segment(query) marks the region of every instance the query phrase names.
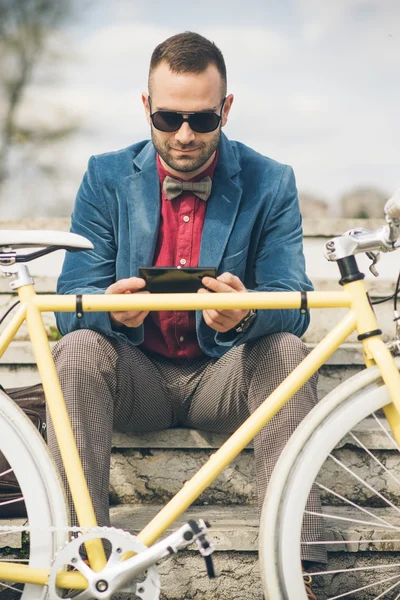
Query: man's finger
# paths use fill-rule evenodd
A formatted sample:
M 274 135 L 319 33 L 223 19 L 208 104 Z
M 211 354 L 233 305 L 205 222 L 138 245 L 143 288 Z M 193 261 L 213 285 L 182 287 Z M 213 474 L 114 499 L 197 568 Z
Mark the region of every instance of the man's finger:
M 220 293 L 233 293 L 235 290 L 231 287 L 225 283 L 216 279 L 208 277 L 204 277 L 202 280 L 203 285 L 204 285 L 210 290 Z
M 146 283 L 144 279 L 136 277 L 132 277 L 130 278 L 122 279 L 109 286 L 105 293 L 108 294 L 121 294 L 129 292 L 135 292 L 140 290 L 145 287 Z
M 215 279 L 208 277 L 204 277 L 201 282 L 209 289 L 215 292 L 222 293 L 243 292 L 247 291 L 245 287 L 239 278 L 229 273 L 223 273 Z
M 220 275 L 217 278 L 218 281 L 221 281 L 226 284 L 233 288 L 235 290 L 240 292 L 241 291 L 247 291 L 244 285 L 240 279 L 240 278 L 233 274 L 228 272 L 225 272 Z

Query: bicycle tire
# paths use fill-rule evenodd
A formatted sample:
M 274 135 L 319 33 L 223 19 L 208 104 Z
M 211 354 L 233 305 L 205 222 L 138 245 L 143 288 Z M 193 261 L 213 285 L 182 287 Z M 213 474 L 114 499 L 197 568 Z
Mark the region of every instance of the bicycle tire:
M 23 494 L 27 512 L 28 526 L 35 529 L 29 532 L 29 558 L 27 562 L 31 568 L 49 569 L 56 552 L 67 543 L 69 519 L 65 493 L 55 464 L 42 438 L 34 426 L 17 405 L 4 393 L 0 391 L 0 448 L 14 472 Z M 21 599 L 26 600 L 40 600 L 45 596 L 47 587 L 25 583 L 21 591 Z M 8 589 L 0 583 L 0 593 Z M 0 548 L 0 560 L 7 561 L 7 556 L 1 557 L 2 552 Z M 8 586 L 13 583 L 3 582 Z M 7 526 L 3 520 L 2 525 Z
M 260 527 L 259 546 L 261 575 L 264 594 L 268 600 L 308 600 L 304 587 L 300 553 L 302 520 L 309 492 L 323 464 L 335 447 L 349 432 L 357 424 L 372 413 L 390 403 L 390 398 L 377 367 L 372 367 L 359 373 L 340 385 L 319 402 L 298 427 L 286 446 L 277 464 L 271 479 L 263 506 Z M 396 359 L 397 366 L 400 371 L 400 359 Z

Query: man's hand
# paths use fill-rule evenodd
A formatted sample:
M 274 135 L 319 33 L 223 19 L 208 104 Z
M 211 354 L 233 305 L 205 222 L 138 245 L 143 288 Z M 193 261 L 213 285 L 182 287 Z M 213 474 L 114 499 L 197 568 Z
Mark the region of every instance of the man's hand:
M 207 325 L 218 332 L 224 333 L 235 327 L 249 312 L 249 309 L 221 310 L 208 309 L 203 311 L 203 316 Z M 197 293 L 212 293 L 209 291 L 220 293 L 228 293 L 247 292 L 247 290 L 239 278 L 229 272 L 225 272 L 216 278 L 204 277 L 201 282 L 209 289 L 200 288 Z
M 139 290 L 145 287 L 146 283 L 144 279 L 136 277 L 132 277 L 130 278 L 122 279 L 113 284 L 106 289 L 105 294 L 130 294 L 134 293 L 147 294 L 151 292 L 146 291 L 144 292 Z M 149 311 L 121 311 L 116 312 L 110 312 L 110 317 L 113 322 L 118 325 L 124 325 L 128 327 L 139 327 L 143 322 Z

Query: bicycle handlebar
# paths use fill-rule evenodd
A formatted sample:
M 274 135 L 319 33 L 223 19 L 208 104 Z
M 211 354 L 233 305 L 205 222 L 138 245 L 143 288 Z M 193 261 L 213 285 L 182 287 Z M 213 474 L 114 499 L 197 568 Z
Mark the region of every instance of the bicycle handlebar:
M 363 228 L 353 229 L 346 232 L 340 236 L 333 238 L 326 243 L 324 253 L 327 260 L 334 261 L 360 253 L 385 252 L 390 252 L 396 250 L 400 245 L 400 189 L 398 189 L 394 195 L 386 202 L 384 209 L 387 224 L 375 230 L 371 231 Z

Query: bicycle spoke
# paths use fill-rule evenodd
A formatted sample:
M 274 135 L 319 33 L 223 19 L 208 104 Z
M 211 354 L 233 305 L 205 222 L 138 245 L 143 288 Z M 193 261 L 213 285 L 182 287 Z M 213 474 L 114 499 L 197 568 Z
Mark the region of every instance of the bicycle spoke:
M 0 562 L 14 562 L 23 563 L 27 563 L 30 561 L 27 559 L 13 559 L 9 558 L 5 557 L 7 558 L 0 558 Z
M 363 449 L 388 475 L 399 485 L 400 485 L 400 480 L 395 477 L 392 472 L 387 469 L 383 464 L 357 437 L 352 433 L 354 432 L 349 432 L 349 434 Z
M 377 585 L 379 585 L 400 577 L 400 575 L 396 575 L 385 579 L 357 588 L 336 596 L 328 598 L 327 600 L 338 600 L 339 598 L 343 598 L 350 595 L 350 594 L 354 594 L 369 588 L 371 588 Z
M 18 498 L 2 502 L 0 502 L 0 506 L 8 505 L 11 504 L 23 501 L 25 497 L 21 496 L 22 497 Z
M 55 555 L 56 549 L 64 546 L 69 538 L 67 512 L 67 507 L 61 484 L 58 480 L 52 459 L 40 436 L 27 418 L 10 399 L 0 393 L 0 450 L 7 458 L 7 464 L 3 463 L 0 467 L 0 483 L 10 480 L 12 486 L 9 491 L 15 490 L 15 495 L 0 500 L 0 510 L 17 513 L 17 508 L 22 509 L 25 504 L 28 516 L 16 517 L 11 520 L 0 519 L 1 568 L 4 572 L 0 586 L 0 598 L 12 596 L 16 598 L 20 596 L 37 600 L 43 600 L 47 593 L 47 584 L 40 583 L 28 587 L 15 583 L 12 575 L 7 576 L 12 567 L 26 570 L 26 565 L 50 565 Z M 15 487 L 23 482 L 23 491 Z M 10 545 L 16 547 L 5 550 Z M 16 544 L 10 542 L 13 537 Z M 5 567 L 10 562 L 10 568 Z
M 394 509 L 400 514 L 400 509 L 394 504 L 379 492 L 372 486 L 355 473 L 348 467 L 346 466 L 338 459 L 331 454 L 329 454 L 329 458 L 331 458 L 334 462 L 340 466 L 347 472 L 351 475 L 358 481 L 364 485 L 373 492 L 380 498 L 389 506 L 390 506 Z
M 10 585 L 3 583 L 5 582 L 0 582 L 0 586 L 4 587 L 4 588 L 8 589 L 21 593 L 21 589 L 19 589 Z
M 312 515 L 313 516 L 317 516 L 321 518 L 326 518 L 354 523 L 357 523 L 365 525 L 369 525 L 375 527 L 379 527 L 392 529 L 400 532 L 400 527 L 392 525 L 386 525 L 378 523 L 375 523 L 367 521 L 359 520 L 351 518 L 339 516 L 340 515 L 331 515 L 327 513 L 322 513 L 314 511 L 304 511 L 304 514 Z
M 374 539 L 357 540 L 353 539 L 349 540 L 344 539 L 331 541 L 330 540 L 318 541 L 313 541 L 301 542 L 301 545 L 311 545 L 309 546 L 318 545 L 330 545 L 337 544 L 337 545 L 349 543 L 354 544 L 360 544 L 383 543 L 389 543 L 391 544 L 396 543 L 400 543 L 400 539 L 378 539 L 372 538 Z
M 361 567 L 348 568 L 326 571 L 328 570 L 317 572 L 313 572 L 309 575 L 316 576 L 320 576 L 337 574 L 342 573 L 348 573 L 364 571 L 368 571 L 375 570 L 379 569 L 392 568 L 400 566 L 400 563 L 392 563 L 388 564 L 381 565 L 381 564 L 373 566 Z M 399 573 L 396 577 L 400 577 Z
M 279 592 L 274 596 L 275 589 L 286 589 L 288 597 L 295 598 L 302 581 L 298 557 L 318 563 L 328 561 L 327 565 L 315 566 L 315 571 L 311 573 L 321 596 L 327 600 L 387 600 L 400 600 L 400 472 L 397 468 L 400 446 L 391 436 L 388 424 L 380 413 L 388 396 L 380 383 L 372 379 L 372 370 L 370 376 L 351 388 L 344 385 L 339 394 L 334 393 L 311 414 L 307 426 L 296 434 L 288 446 L 282 465 L 282 479 L 275 478 L 276 490 L 269 497 L 268 509 L 263 516 L 263 529 L 260 546 L 264 569 L 265 588 L 275 600 L 279 598 Z M 303 511 L 313 484 L 319 493 L 322 507 Z M 274 557 L 274 548 L 279 557 L 279 564 Z M 301 529 L 304 539 L 299 539 Z M 302 510 L 298 510 L 300 499 Z
M 12 472 L 14 470 L 11 468 L 7 470 L 2 472 L 1 474 L 0 472 L 0 477 L 2 477 Z
M 381 517 L 375 515 L 371 512 L 366 509 L 367 508 L 362 507 L 336 492 L 329 488 L 328 488 L 322 484 L 315 482 L 316 485 L 320 488 L 330 493 L 345 502 L 365 513 L 374 518 L 388 525 L 390 525 L 390 523 Z
M 384 518 L 361 506 L 340 494 L 318 482 L 315 482 L 320 489 L 337 498 L 344 503 L 373 518 L 374 522 L 360 520 L 324 513 L 319 513 L 324 518 L 355 523 L 394 530 L 400 530 L 400 528 L 393 525 Z M 365 590 L 370 589 L 377 585 L 382 585 L 396 578 L 395 584 L 390 584 L 388 588 L 380 591 L 378 595 L 374 597 L 374 600 L 382 599 L 393 590 L 400 585 L 400 575 L 393 576 L 345 592 L 330 598 L 327 600 L 335 600 L 348 597 Z M 312 576 L 323 576 L 354 573 L 359 572 L 359 573 L 375 571 L 386 569 L 398 568 L 400 563 L 389 563 L 374 566 L 349 568 L 326 571 L 314 572 Z M 384 501 L 384 503 L 399 512 L 399 508 L 360 476 L 353 472 L 351 468 L 345 465 L 342 461 L 330 454 L 329 457 L 345 471 Z M 349 434 L 358 446 L 367 453 L 382 470 L 393 479 L 396 484 L 400 486 L 400 482 L 366 446 L 351 430 Z M 365 543 L 370 544 L 378 543 L 378 540 L 368 539 L 370 540 L 340 540 L 319 542 L 321 545 L 355 543 L 360 544 Z M 380 427 L 395 446 L 399 450 L 397 443 L 393 440 L 375 414 L 374 416 Z M 396 540 L 382 539 L 379 543 L 389 543 L 393 544 Z M 312 546 L 314 542 L 306 542 L 304 545 Z M 313 513 L 306 511 L 309 514 L 317 515 L 318 513 Z M 397 597 L 400 599 L 400 593 Z
M 384 591 L 378 596 L 373 599 L 374 600 L 379 600 L 379 599 L 384 597 L 388 592 L 392 590 L 400 584 L 400 581 L 397 582 L 388 588 Z
M 377 417 L 375 413 L 372 413 L 372 415 L 375 419 L 379 426 L 394 446 L 400 453 L 400 447 L 397 443 L 393 436 L 391 434 L 384 426 L 380 419 Z

